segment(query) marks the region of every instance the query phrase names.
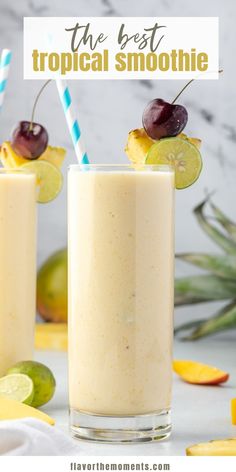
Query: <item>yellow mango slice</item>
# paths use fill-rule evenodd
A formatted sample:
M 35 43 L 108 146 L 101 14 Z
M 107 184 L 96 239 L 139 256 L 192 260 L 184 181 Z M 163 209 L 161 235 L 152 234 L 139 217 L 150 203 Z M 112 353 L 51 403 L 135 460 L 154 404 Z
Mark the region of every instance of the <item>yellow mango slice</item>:
M 236 425 L 236 398 L 233 398 L 231 401 L 231 414 L 232 424 L 235 425 Z
M 35 418 L 43 421 L 53 426 L 55 423 L 54 419 L 53 419 L 41 411 L 28 405 L 19 402 L 2 396 L 0 396 L 0 420 L 4 420 L 19 419 L 29 417 Z
M 35 335 L 35 348 L 41 350 L 67 351 L 68 346 L 67 323 L 49 323 L 40 323 L 36 324 Z
M 189 456 L 236 456 L 236 438 L 230 438 L 228 439 L 218 440 L 214 440 L 207 442 L 198 444 L 191 446 L 186 449 L 186 455 Z
M 173 360 L 173 368 L 174 372 L 180 376 L 184 380 L 189 383 L 195 384 L 206 385 L 214 385 L 222 383 L 227 381 L 229 377 L 229 374 L 215 367 L 197 362 L 189 360 Z

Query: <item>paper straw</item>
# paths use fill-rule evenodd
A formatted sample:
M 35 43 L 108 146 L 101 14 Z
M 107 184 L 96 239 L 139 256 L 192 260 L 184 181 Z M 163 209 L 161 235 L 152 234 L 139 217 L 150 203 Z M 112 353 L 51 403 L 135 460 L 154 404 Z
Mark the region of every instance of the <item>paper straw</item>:
M 80 129 L 78 121 L 76 117 L 71 97 L 67 83 L 63 80 L 57 79 L 56 82 L 58 91 L 67 123 L 69 130 L 73 143 L 78 161 L 81 164 L 89 164 L 88 158 L 82 138 Z
M 0 111 L 1 109 L 3 104 L 8 76 L 12 53 L 9 49 L 3 49 L 2 51 L 0 65 Z

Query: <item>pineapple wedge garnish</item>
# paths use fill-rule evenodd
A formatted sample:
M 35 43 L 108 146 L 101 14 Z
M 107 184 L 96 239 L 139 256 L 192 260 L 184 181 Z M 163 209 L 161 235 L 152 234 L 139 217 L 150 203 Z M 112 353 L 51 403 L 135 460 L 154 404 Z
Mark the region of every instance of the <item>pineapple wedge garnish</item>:
M 6 141 L 1 145 L 0 152 L 0 159 L 4 167 L 8 169 L 19 167 L 24 164 L 29 162 L 29 160 L 15 153 L 11 146 L 10 142 Z M 56 167 L 60 169 L 64 160 L 66 152 L 65 148 L 48 146 L 44 152 L 38 159 L 41 160 L 45 160 L 56 166 Z
M 143 128 L 139 128 L 141 129 L 136 129 L 129 132 L 128 136 L 128 140 L 125 149 L 125 151 L 130 161 L 135 164 L 144 164 L 147 152 L 154 142 L 147 134 Z
M 236 438 L 228 438 L 230 439 L 218 440 L 213 440 L 208 442 L 196 444 L 187 448 L 186 451 L 186 455 L 191 456 L 236 456 Z
M 43 154 L 38 158 L 41 160 L 46 160 L 60 169 L 61 168 L 65 158 L 66 152 L 66 151 L 64 148 L 56 146 L 51 146 L 49 144 Z
M 128 137 L 127 143 L 125 149 L 126 154 L 131 162 L 136 165 L 144 165 L 146 157 L 149 148 L 156 142 L 150 138 L 142 127 L 141 129 L 136 129 L 129 132 Z M 197 138 L 188 137 L 186 134 L 182 133 L 177 136 L 186 140 L 187 140 L 194 145 L 199 149 L 201 145 L 201 140 Z
M 178 137 L 184 139 L 188 141 L 192 144 L 195 145 L 199 150 L 201 146 L 201 140 L 198 138 L 196 138 L 188 137 L 186 134 L 182 133 L 178 135 Z

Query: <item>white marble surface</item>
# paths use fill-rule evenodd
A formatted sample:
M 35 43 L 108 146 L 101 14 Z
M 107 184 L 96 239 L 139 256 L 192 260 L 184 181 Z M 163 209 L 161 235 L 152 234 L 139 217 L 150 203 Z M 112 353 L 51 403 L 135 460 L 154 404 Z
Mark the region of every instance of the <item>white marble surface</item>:
M 174 375 L 173 403 L 172 413 L 173 423 L 173 432 L 170 438 L 164 442 L 133 445 L 109 445 L 93 444 L 83 441 L 75 441 L 78 445 L 78 454 L 95 456 L 134 455 L 160 456 L 165 455 L 185 455 L 185 448 L 192 444 L 213 439 L 236 437 L 236 427 L 231 425 L 230 408 L 230 399 L 236 396 L 236 373 L 234 332 L 230 335 L 223 335 L 198 342 L 184 343 L 179 341 L 175 341 L 175 358 L 188 358 L 212 364 L 229 372 L 230 376 L 229 381 L 221 386 L 197 386 L 184 383 Z M 57 388 L 55 396 L 49 404 L 44 407 L 44 411 L 55 418 L 56 426 L 68 434 L 67 365 L 66 354 L 60 353 L 37 352 L 36 359 L 49 365 L 55 374 L 57 382 Z

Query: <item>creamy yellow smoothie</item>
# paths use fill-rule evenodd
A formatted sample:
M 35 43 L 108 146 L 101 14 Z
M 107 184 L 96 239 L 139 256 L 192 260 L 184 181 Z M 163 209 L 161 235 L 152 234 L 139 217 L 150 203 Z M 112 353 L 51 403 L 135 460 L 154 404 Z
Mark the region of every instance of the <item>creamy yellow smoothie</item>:
M 4 375 L 7 369 L 18 361 L 31 359 L 33 354 L 35 313 L 36 273 L 36 191 L 35 176 L 21 171 L 12 171 L 0 170 L 0 376 Z
M 174 270 L 174 174 L 171 168 L 162 166 L 145 166 L 140 170 L 133 170 L 131 166 L 113 167 L 89 166 L 87 171 L 72 165 L 69 175 L 69 319 L 69 396 L 70 406 L 73 410 L 102 415 L 138 415 L 156 412 L 170 408 L 172 375 L 173 290 Z

